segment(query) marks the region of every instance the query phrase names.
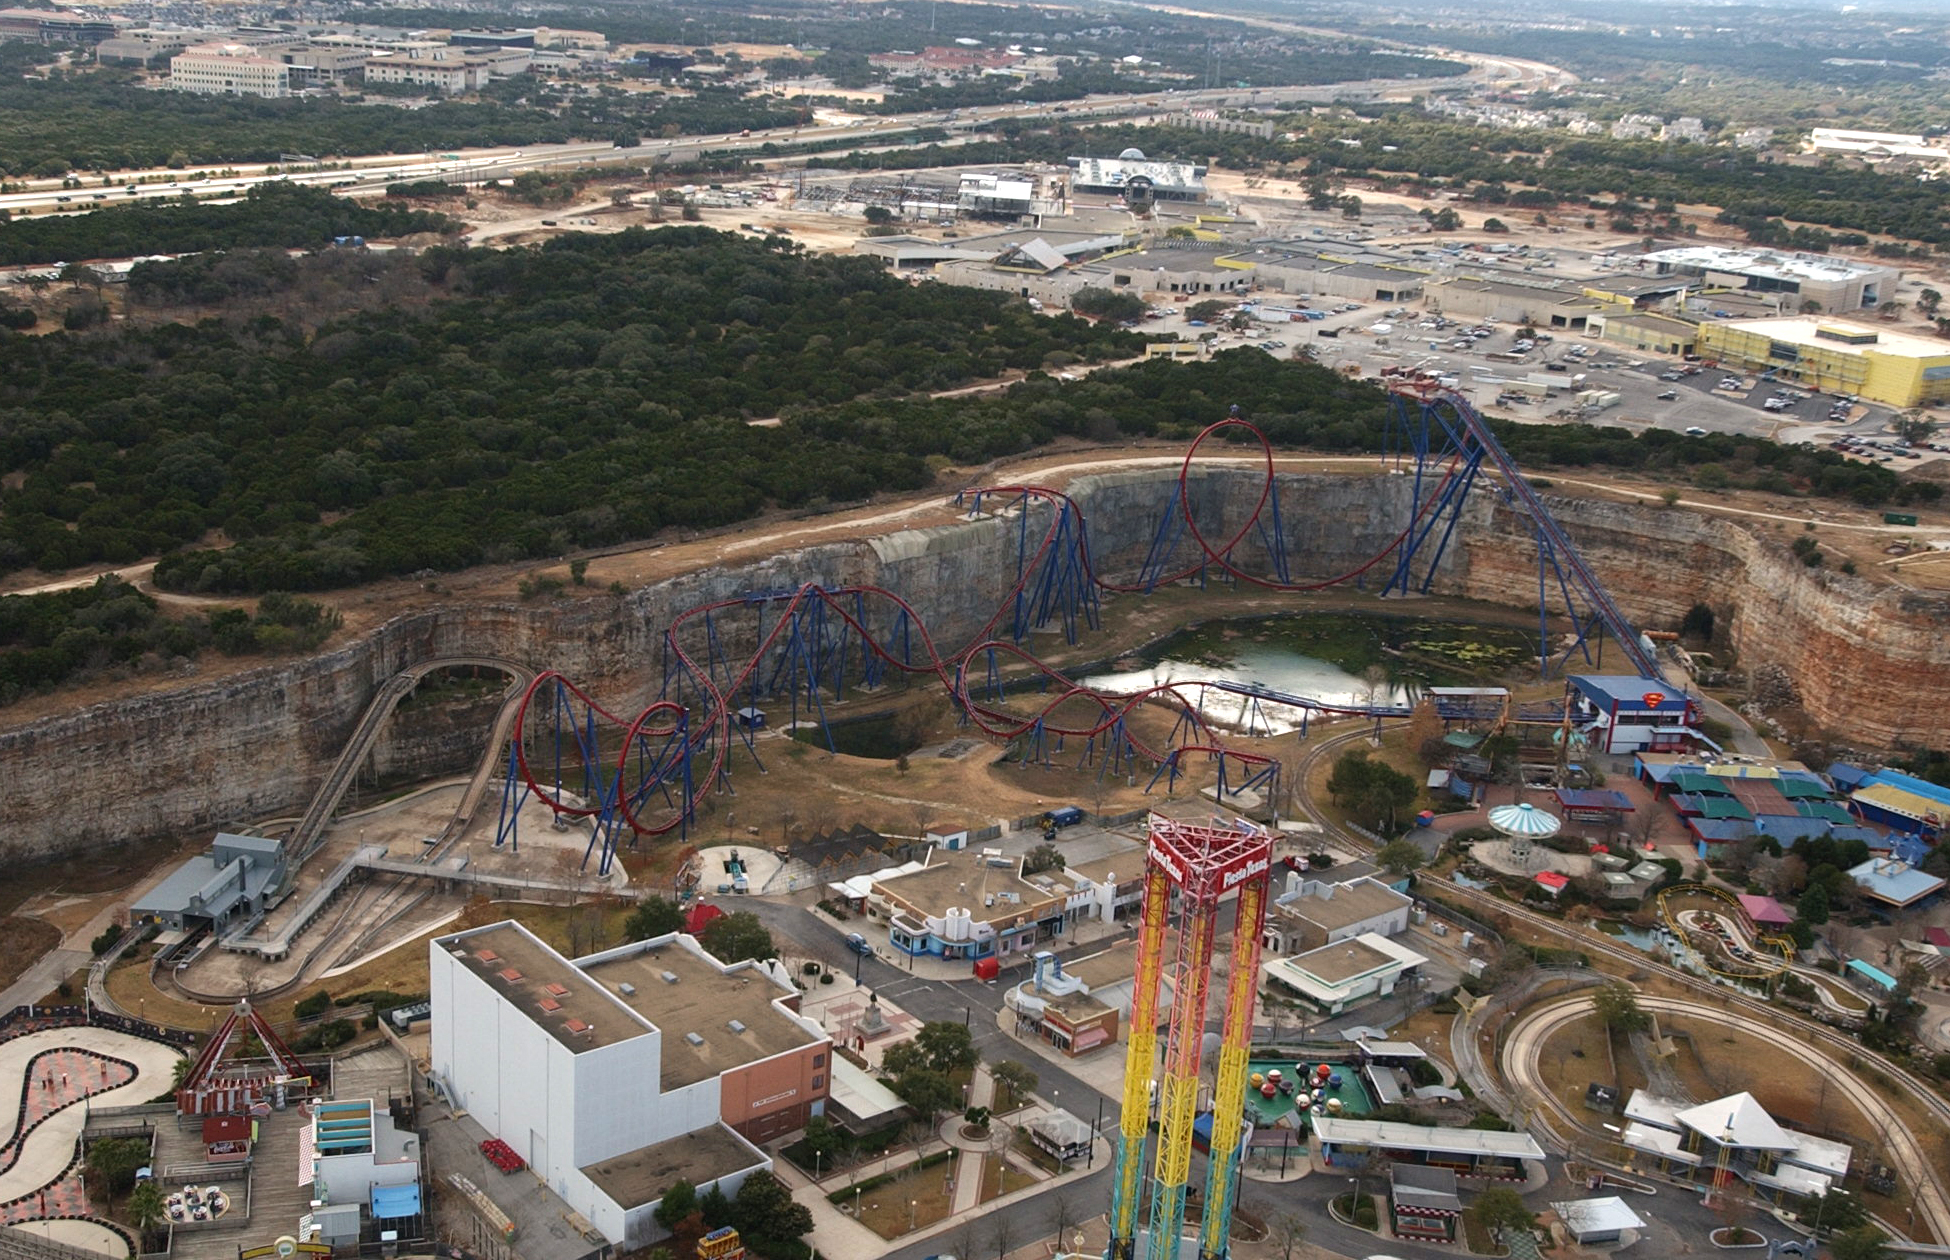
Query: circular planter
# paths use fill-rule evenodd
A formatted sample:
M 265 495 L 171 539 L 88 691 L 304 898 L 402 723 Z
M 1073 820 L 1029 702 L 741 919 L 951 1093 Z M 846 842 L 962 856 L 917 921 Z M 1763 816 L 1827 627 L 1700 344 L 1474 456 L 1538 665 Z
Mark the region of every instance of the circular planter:
M 1727 1227 L 1713 1229 L 1709 1234 L 1709 1241 L 1715 1248 L 1725 1250 L 1763 1249 L 1768 1246 L 1767 1239 L 1750 1229 L 1735 1230 Z M 1737 1236 L 1748 1241 L 1730 1241 Z

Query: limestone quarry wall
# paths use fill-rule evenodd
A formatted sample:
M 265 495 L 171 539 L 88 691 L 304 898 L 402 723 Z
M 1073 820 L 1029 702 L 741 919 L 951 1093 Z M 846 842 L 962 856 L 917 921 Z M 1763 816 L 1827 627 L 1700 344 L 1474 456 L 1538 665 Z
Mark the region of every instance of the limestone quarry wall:
M 332 652 L 169 691 L 98 705 L 0 732 L 0 835 L 22 853 L 55 854 L 301 810 L 382 680 L 410 664 L 440 656 L 490 656 L 563 671 L 617 712 L 649 702 L 661 689 L 663 629 L 683 610 L 756 590 L 791 589 L 804 583 L 880 585 L 901 593 L 922 613 L 937 644 L 952 650 L 983 629 L 1015 574 L 1017 522 L 1007 518 L 826 544 L 732 568 L 696 572 L 612 598 L 574 598 L 536 607 L 512 602 L 448 607 L 401 617 Z M 1777 661 L 1797 680 L 1809 713 L 1841 738 L 1871 745 L 1950 745 L 1949 601 L 1906 593 L 1801 564 L 1784 548 L 1722 518 L 1588 500 L 1551 499 L 1552 507 L 1627 614 L 1642 625 L 1672 627 L 1696 601 L 1713 606 L 1747 665 Z M 1282 477 L 1280 501 L 1294 580 L 1343 574 L 1373 555 L 1402 530 L 1412 489 L 1406 477 Z M 1537 578 L 1535 546 L 1525 520 L 1484 492 L 1472 496 L 1434 590 L 1476 599 L 1534 607 Z M 1072 489 L 1084 509 L 1101 571 L 1131 576 L 1153 541 L 1175 468 L 1083 477 Z M 1192 489 L 1202 528 L 1215 542 L 1230 536 L 1259 495 L 1256 477 L 1201 469 Z M 385 756 L 388 773 L 410 772 L 414 756 L 448 759 L 452 741 L 393 740 Z M 725 650 L 749 650 L 742 619 L 726 618 Z M 1251 532 L 1240 546 L 1242 564 L 1253 565 L 1264 550 Z M 1386 563 L 1369 574 L 1369 590 L 1386 580 Z

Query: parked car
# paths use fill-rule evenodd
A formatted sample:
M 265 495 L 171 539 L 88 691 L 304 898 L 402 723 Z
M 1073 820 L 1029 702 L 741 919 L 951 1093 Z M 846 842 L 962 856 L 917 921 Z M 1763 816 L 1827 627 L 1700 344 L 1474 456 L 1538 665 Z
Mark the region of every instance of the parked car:
M 1656 394 L 1656 399 L 1660 401 L 1667 401 L 1676 400 L 1678 396 L 1677 392 L 1673 390 L 1666 390 Z
M 849 934 L 846 940 L 847 947 L 850 951 L 863 956 L 873 956 L 875 952 L 873 945 L 860 933 L 855 932 Z
M 1703 428 L 1697 425 L 1685 427 L 1684 434 L 1691 436 L 1705 436 L 1708 431 Z

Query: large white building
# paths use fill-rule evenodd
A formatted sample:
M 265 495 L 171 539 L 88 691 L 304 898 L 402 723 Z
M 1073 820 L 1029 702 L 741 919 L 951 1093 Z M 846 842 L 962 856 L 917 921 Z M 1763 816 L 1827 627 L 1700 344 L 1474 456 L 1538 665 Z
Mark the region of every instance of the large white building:
M 1624 1111 L 1627 1123 L 1620 1138 L 1624 1145 L 1654 1157 L 1663 1171 L 1673 1175 L 1711 1180 L 1723 1164 L 1729 1173 L 1764 1191 L 1802 1196 L 1820 1196 L 1841 1182 L 1850 1167 L 1852 1152 L 1848 1145 L 1783 1128 L 1746 1092 L 1692 1106 L 1635 1089 Z
M 1428 962 L 1427 958 L 1382 936 L 1368 933 L 1344 939 L 1300 954 L 1273 958 L 1263 965 L 1264 976 L 1322 1014 L 1335 1015 L 1392 994 L 1401 976 Z
M 653 1211 L 676 1179 L 733 1193 L 751 1172 L 771 1165 L 755 1144 L 792 1132 L 823 1111 L 830 1081 L 831 1040 L 815 1022 L 797 1014 L 798 991 L 762 964 L 720 965 L 687 936 L 675 934 L 574 960 L 562 956 L 517 923 L 505 922 L 435 939 L 430 947 L 431 1076 L 452 1102 L 520 1155 L 556 1195 L 613 1243 L 634 1249 L 656 1234 Z
M 173 90 L 203 94 L 281 98 L 289 96 L 291 69 L 281 61 L 263 55 L 259 49 L 247 45 L 224 43 L 193 45 L 170 59 L 170 85 Z
M 1116 158 L 1071 157 L 1068 161 L 1073 170 L 1072 186 L 1076 192 L 1117 194 L 1130 198 L 1153 198 L 1161 200 L 1199 200 L 1204 197 L 1206 168 L 1195 164 L 1148 160 L 1141 150 L 1129 147 Z
M 1950 162 L 1950 151 L 1940 145 L 1930 144 L 1922 134 L 1895 133 L 1819 127 L 1811 130 L 1809 148 L 1814 152 L 1848 154 L 1870 162 L 1895 158 L 1908 158 L 1931 163 Z
M 1894 295 L 1902 274 L 1897 270 L 1833 255 L 1733 249 L 1716 246 L 1687 246 L 1649 253 L 1637 261 L 1652 265 L 1660 275 L 1676 275 L 1697 278 L 1703 287 L 1778 294 L 1790 314 L 1807 301 L 1817 302 L 1823 312 L 1843 312 L 1872 308 Z

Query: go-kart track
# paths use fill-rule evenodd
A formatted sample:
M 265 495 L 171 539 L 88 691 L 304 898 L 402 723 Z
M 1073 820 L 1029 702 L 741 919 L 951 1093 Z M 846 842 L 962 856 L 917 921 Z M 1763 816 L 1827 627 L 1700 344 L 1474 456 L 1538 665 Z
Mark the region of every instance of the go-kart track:
M 726 787 L 736 745 L 758 760 L 754 731 L 761 702 L 790 702 L 792 723 L 825 726 L 825 704 L 853 687 L 876 687 L 893 673 L 933 681 L 949 695 L 962 719 L 996 740 L 1014 743 L 1025 763 L 1073 755 L 1080 767 L 1174 785 L 1198 763 L 1214 767 L 1220 797 L 1278 792 L 1279 760 L 1226 744 L 1200 710 L 1200 692 L 1214 688 L 1310 713 L 1405 717 L 1401 706 L 1334 704 L 1227 683 L 1168 683 L 1131 694 L 1111 694 L 1077 684 L 1023 645 L 1031 633 L 1058 625 L 1072 644 L 1083 627 L 1096 628 L 1101 593 L 1145 594 L 1163 585 L 1216 580 L 1299 594 L 1386 574 L 1383 593 L 1426 592 L 1485 461 L 1493 463 L 1503 501 L 1530 518 L 1537 542 L 1540 667 L 1547 670 L 1608 635 L 1642 677 L 1666 688 L 1660 666 L 1480 417 L 1458 394 L 1417 382 L 1397 387 L 1388 417 L 1384 460 L 1413 481 L 1403 526 L 1381 550 L 1346 572 L 1307 581 L 1293 580 L 1271 443 L 1235 412 L 1201 431 L 1185 453 L 1138 571 L 1125 581 L 1104 576 L 1080 505 L 1060 491 L 1030 484 L 971 488 L 958 498 L 971 514 L 1013 520 L 1018 539 L 1016 571 L 987 620 L 962 648 L 943 649 L 915 608 L 898 593 L 870 585 L 757 592 L 683 611 L 664 632 L 662 695 L 632 717 L 610 712 L 561 673 L 543 673 L 526 689 L 506 751 L 506 786 L 496 844 L 519 843 L 514 821 L 531 796 L 559 817 L 592 822 L 585 858 L 607 876 L 619 847 L 641 836 L 683 832 L 695 821 L 698 794 Z M 1202 446 L 1219 436 L 1258 444 L 1263 475 L 1251 508 L 1229 523 L 1199 497 L 1192 474 Z M 1574 642 L 1554 659 L 1548 647 L 1551 599 L 1570 611 Z M 1131 719 L 1145 705 L 1170 716 L 1170 733 L 1157 743 L 1137 734 Z
M 170 1089 L 176 1064 L 184 1056 L 173 1046 L 107 1028 L 75 1025 L 29 1031 L 0 1041 L 0 1101 L 0 1130 L 0 1224 L 17 1226 L 36 1221 L 30 1233 L 101 1252 L 118 1245 L 126 1255 L 130 1241 L 118 1230 L 91 1220 L 95 1210 L 81 1176 L 79 1141 L 88 1113 L 97 1108 L 141 1104 Z

